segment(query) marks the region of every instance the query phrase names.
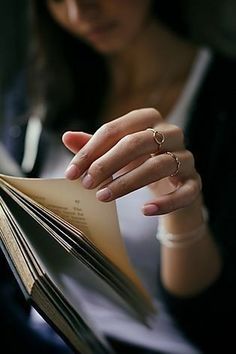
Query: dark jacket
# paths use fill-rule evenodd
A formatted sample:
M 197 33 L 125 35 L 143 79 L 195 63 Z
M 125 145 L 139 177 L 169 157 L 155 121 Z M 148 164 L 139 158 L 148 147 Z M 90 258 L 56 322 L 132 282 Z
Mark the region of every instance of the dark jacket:
M 200 347 L 203 354 L 236 352 L 234 333 L 236 318 L 236 192 L 235 184 L 236 180 L 235 146 L 236 140 L 236 60 L 224 58 L 219 55 L 214 55 L 212 62 L 205 76 L 200 89 L 194 100 L 188 120 L 187 128 L 185 132 L 187 148 L 194 153 L 197 169 L 202 177 L 204 198 L 209 214 L 209 223 L 223 256 L 224 262 L 224 267 L 220 278 L 208 289 L 194 298 L 181 299 L 173 296 L 162 287 L 162 296 L 170 311 L 176 319 L 176 323 L 188 337 Z M 24 140 L 25 122 L 23 118 L 25 111 L 25 93 L 23 89 L 15 86 L 15 90 L 7 95 L 5 113 L 6 122 L 2 139 L 8 149 L 20 161 L 22 157 L 22 148 Z M 11 126 L 18 126 L 18 135 L 13 137 Z M 37 165 L 34 170 L 38 170 Z
M 164 300 L 168 303 L 170 311 L 175 316 L 177 323 L 192 341 L 198 344 L 204 353 L 232 353 L 236 351 L 234 328 L 236 324 L 236 215 L 236 191 L 235 187 L 236 177 L 236 160 L 234 155 L 236 138 L 236 61 L 215 56 L 193 105 L 186 131 L 186 143 L 189 150 L 193 152 L 197 168 L 202 178 L 205 203 L 209 213 L 209 223 L 224 259 L 224 266 L 220 278 L 208 289 L 194 298 L 182 299 L 172 296 L 162 288 Z

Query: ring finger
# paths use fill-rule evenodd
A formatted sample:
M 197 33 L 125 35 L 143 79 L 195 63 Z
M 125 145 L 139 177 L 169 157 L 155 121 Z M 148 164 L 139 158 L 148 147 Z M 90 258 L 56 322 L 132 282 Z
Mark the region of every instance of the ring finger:
M 134 169 L 120 176 L 98 190 L 97 197 L 100 201 L 110 201 L 129 193 L 146 185 L 151 184 L 171 175 L 175 174 L 178 167 L 178 173 L 173 178 L 176 188 L 182 184 L 188 178 L 196 173 L 193 162 L 192 154 L 188 151 L 174 152 L 174 154 L 182 166 L 178 166 L 175 159 L 171 156 L 165 153 L 147 159 L 145 162 Z
M 140 161 L 144 161 L 152 154 L 161 154 L 162 151 L 167 151 L 182 148 L 183 144 L 181 131 L 177 127 L 170 125 L 160 125 L 156 131 L 163 140 L 162 144 L 157 143 L 154 136 L 153 129 L 149 130 L 139 131 L 139 132 L 127 135 L 120 140 L 109 150 L 103 155 L 95 160 L 88 169 L 87 173 L 83 176 L 82 181 L 85 188 L 95 188 L 108 178 L 115 174 L 123 168 L 123 171 L 133 169 L 140 165 Z

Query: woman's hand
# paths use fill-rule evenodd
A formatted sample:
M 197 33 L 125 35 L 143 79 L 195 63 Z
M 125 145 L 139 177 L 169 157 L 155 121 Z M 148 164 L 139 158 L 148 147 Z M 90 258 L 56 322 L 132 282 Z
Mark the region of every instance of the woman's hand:
M 80 132 L 68 132 L 63 135 L 63 142 L 67 148 L 76 153 L 66 171 L 66 177 L 72 180 L 80 177 L 85 188 L 89 189 L 98 188 L 97 197 L 100 201 L 107 202 L 115 199 L 147 185 L 153 190 L 156 196 L 144 205 L 143 210 L 144 215 L 154 215 L 168 213 L 190 205 L 198 198 L 201 192 L 201 180 L 195 169 L 193 155 L 184 147 L 184 137 L 181 129 L 164 121 L 156 109 L 148 108 L 133 111 L 100 127 L 93 136 Z
M 102 201 L 110 201 L 127 194 L 146 185 L 154 191 L 154 197 L 143 206 L 143 214 L 148 215 L 156 215 L 167 214 L 162 219 L 166 232 L 175 235 L 192 235 L 205 223 L 202 210 L 201 185 L 201 179 L 195 169 L 193 155 L 185 148 L 183 133 L 181 129 L 164 121 L 155 109 L 139 109 L 103 125 L 92 136 L 83 132 L 68 132 L 63 135 L 63 142 L 75 155 L 68 167 L 65 175 L 70 179 L 76 179 L 80 177 L 85 188 L 92 189 L 97 188 L 97 198 Z M 172 293 L 179 296 L 192 296 L 198 294 L 209 286 L 219 276 L 222 266 L 222 259 L 210 230 L 207 226 L 203 238 L 201 234 L 197 242 L 189 242 L 190 246 L 179 248 L 170 248 L 163 244 L 162 250 L 160 274 L 164 286 Z

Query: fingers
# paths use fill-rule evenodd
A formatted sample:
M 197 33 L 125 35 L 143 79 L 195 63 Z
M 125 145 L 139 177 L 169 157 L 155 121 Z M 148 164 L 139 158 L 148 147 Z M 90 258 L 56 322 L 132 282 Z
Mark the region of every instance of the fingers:
M 148 216 L 170 213 L 189 205 L 198 197 L 201 192 L 201 179 L 194 166 L 194 160 L 192 155 L 188 150 L 180 152 L 174 152 L 181 164 L 178 174 L 173 177 L 168 177 L 172 185 L 172 191 L 167 192 L 146 203 L 143 207 L 142 212 Z M 127 173 L 112 181 L 102 188 L 98 190 L 97 195 L 98 200 L 107 202 L 129 193 L 146 185 L 151 185 L 165 180 L 167 176 L 171 176 L 176 168 L 176 163 L 173 158 L 166 154 L 162 154 L 148 159 L 142 164 L 135 169 Z
M 149 132 L 145 130 L 137 133 L 127 135 L 120 140 L 109 150 L 101 156 L 99 157 L 89 166 L 86 174 L 82 180 L 84 187 L 89 188 L 94 188 L 104 183 L 105 180 L 115 174 L 119 174 L 118 172 L 122 169 L 124 174 L 132 165 L 134 169 L 139 165 L 139 161 L 144 161 L 151 156 L 149 155 L 157 150 L 156 144 Z M 151 182 L 164 177 L 155 174 L 155 170 L 151 173 L 145 170 L 148 165 L 147 163 L 138 169 L 134 170 L 134 176 L 133 177 L 132 182 L 135 188 L 140 187 L 135 185 L 135 177 L 139 177 L 139 170 L 144 170 L 144 174 L 150 173 L 151 178 Z M 176 163 L 174 163 L 174 171 L 173 170 L 173 162 L 171 157 L 164 157 L 165 161 L 165 167 L 162 171 L 164 175 L 168 177 L 171 166 L 173 174 L 176 170 Z M 170 149 L 174 145 L 180 145 L 176 142 L 179 138 L 169 139 L 169 136 L 174 135 L 171 128 L 166 134 L 167 140 L 166 144 L 162 148 Z M 159 163 L 160 165 L 163 158 L 160 151 L 156 157 L 159 157 Z M 148 179 L 143 176 L 142 177 L 145 184 L 151 183 Z
M 97 194 L 97 198 L 101 201 L 110 201 L 127 194 L 131 192 L 144 186 L 163 179 L 171 175 L 176 169 L 176 163 L 173 158 L 166 154 L 161 154 L 154 157 L 148 159 L 140 165 L 115 179 L 110 183 L 105 186 L 99 190 Z M 177 188 L 184 183 L 187 176 L 193 175 L 193 170 L 196 177 L 195 169 L 193 167 L 193 163 L 192 154 L 187 151 L 175 153 L 181 163 L 182 168 L 181 169 L 176 176 L 172 178 L 174 188 Z
M 146 144 L 147 136 L 145 131 L 136 133 L 124 136 L 120 141 L 119 141 L 108 151 L 103 155 L 94 161 L 90 166 L 87 171 L 87 175 L 83 178 L 82 182 L 86 188 L 94 188 L 101 184 L 104 180 L 113 175 L 118 173 L 122 168 L 124 174 L 128 169 L 129 165 L 132 170 L 131 163 L 134 169 L 139 163 L 138 163 L 142 158 L 145 159 L 150 155 L 150 144 Z
M 183 131 L 176 126 L 164 122 L 158 112 L 153 109 L 140 109 L 105 124 L 92 135 L 82 133 L 68 132 L 63 135 L 63 141 L 66 147 L 76 154 L 67 169 L 65 174 L 68 179 L 75 179 L 80 177 L 85 188 L 90 189 L 97 188 L 97 199 L 104 202 L 114 200 L 144 186 L 150 186 L 157 196 L 156 190 L 161 181 L 169 180 L 172 188 L 163 195 L 163 193 L 145 205 L 142 212 L 146 215 L 154 215 L 169 212 L 183 207 L 192 201 L 200 191 L 201 187 L 200 179 L 194 167 L 194 159 L 191 153 L 185 149 Z
M 154 109 L 141 109 L 136 111 L 133 111 L 115 120 L 105 124 L 96 131 L 96 132 L 88 142 L 76 155 L 72 160 L 68 170 L 66 172 L 66 177 L 70 179 L 75 179 L 81 176 L 89 167 L 95 160 L 102 156 L 107 152 L 123 138 L 127 135 L 142 131 L 151 126 L 153 126 L 162 120 L 159 113 Z
M 76 153 L 86 144 L 91 137 L 91 135 L 83 132 L 75 132 L 69 131 L 65 133 L 64 133 L 62 137 L 62 141 L 64 144 L 71 152 Z
M 168 194 L 159 197 L 148 202 L 143 206 L 142 210 L 143 214 L 147 216 L 160 215 L 170 213 L 185 207 L 189 205 L 196 200 L 199 195 L 201 191 L 201 186 L 200 177 L 195 176 L 197 177 L 193 179 L 188 179 L 184 184 L 179 186 L 176 190 Z
M 160 124 L 159 128 L 165 136 L 165 140 L 160 149 L 154 139 L 151 131 L 144 130 L 128 134 L 118 139 L 119 134 L 116 134 L 112 144 L 102 139 L 104 139 L 103 135 L 99 136 L 98 138 L 94 135 L 90 140 L 71 162 L 69 168 L 66 172 L 66 177 L 70 179 L 74 179 L 82 175 L 87 169 L 87 172 L 82 181 L 85 188 L 94 188 L 104 183 L 105 180 L 123 169 L 123 174 L 126 170 L 130 170 L 130 166 L 133 165 L 133 168 L 138 165 L 140 160 L 144 161 L 149 157 L 151 153 L 156 153 L 161 154 L 162 150 L 171 150 L 177 147 L 182 149 L 183 143 L 183 134 L 180 129 L 172 125 L 168 125 L 168 130 L 166 124 Z

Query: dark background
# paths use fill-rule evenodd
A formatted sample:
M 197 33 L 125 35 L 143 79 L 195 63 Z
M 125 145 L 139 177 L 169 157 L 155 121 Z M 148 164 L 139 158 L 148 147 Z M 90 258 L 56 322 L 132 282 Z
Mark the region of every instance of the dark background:
M 228 56 L 232 57 L 236 57 L 236 0 L 182 0 L 185 10 L 185 18 L 193 38 L 202 44 L 206 44 Z M 0 127 L 2 119 L 2 102 L 4 93 L 10 85 L 17 71 L 25 64 L 26 58 L 26 52 L 28 40 L 28 12 L 27 5 L 29 0 L 0 0 Z
M 24 64 L 27 45 L 28 29 L 28 17 L 27 0 L 0 0 L 0 126 L 1 128 L 2 114 L 2 105 L 4 92 L 5 92 L 11 83 L 16 73 Z

